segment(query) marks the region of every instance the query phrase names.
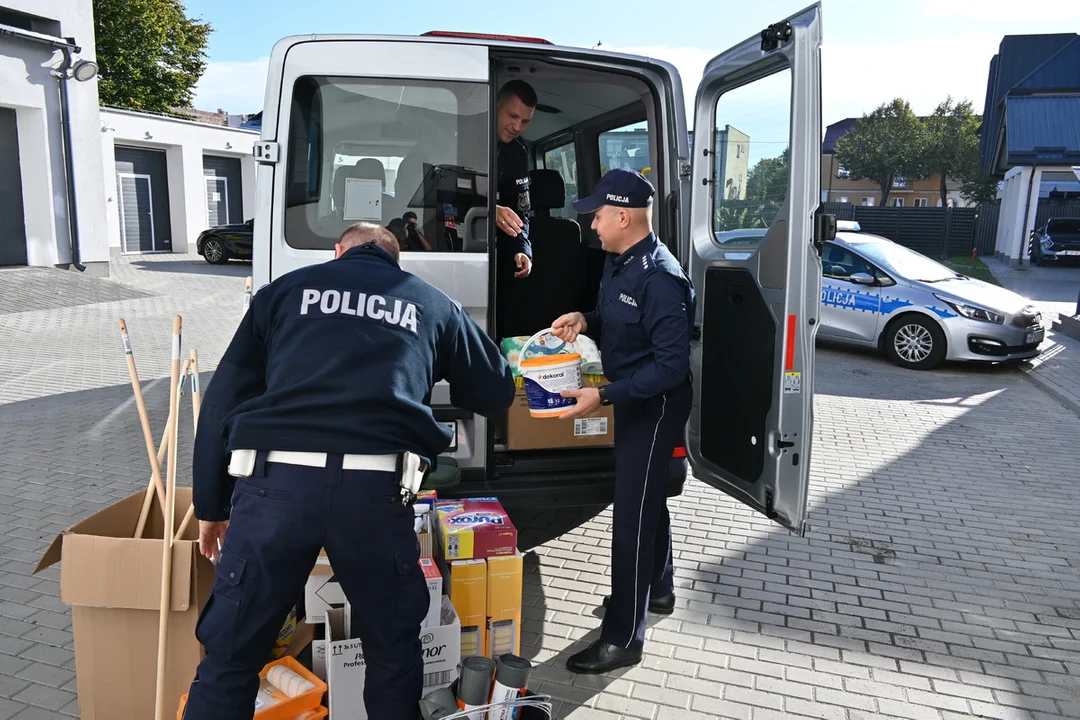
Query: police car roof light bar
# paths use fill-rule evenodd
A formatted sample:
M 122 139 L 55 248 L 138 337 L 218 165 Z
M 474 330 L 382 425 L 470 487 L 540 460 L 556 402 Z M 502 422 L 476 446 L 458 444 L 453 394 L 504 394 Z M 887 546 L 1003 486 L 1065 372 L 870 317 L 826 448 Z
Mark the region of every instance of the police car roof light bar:
M 494 40 L 502 41 L 552 45 L 553 43 L 545 39 L 532 37 L 464 32 L 438 31 L 429 31 L 422 34 L 423 37 L 443 37 Z
M 856 221 L 839 220 L 836 224 L 836 229 L 839 231 L 860 232 L 861 230 L 860 224 Z

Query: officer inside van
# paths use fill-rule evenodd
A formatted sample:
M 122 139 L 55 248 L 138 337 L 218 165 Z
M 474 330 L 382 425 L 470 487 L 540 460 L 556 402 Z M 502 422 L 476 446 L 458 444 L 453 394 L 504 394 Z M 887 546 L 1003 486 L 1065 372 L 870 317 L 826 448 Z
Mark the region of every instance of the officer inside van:
M 352 607 L 366 662 L 365 703 L 368 716 L 382 720 L 415 720 L 424 683 L 420 629 L 429 604 L 411 507 L 424 468 L 449 446 L 451 431 L 435 420 L 428 404 L 433 384 L 445 378 L 453 405 L 487 416 L 507 410 L 514 397 L 513 377 L 499 349 L 459 305 L 437 289 L 399 268 L 399 247 L 387 228 L 360 222 L 347 229 L 336 246 L 336 259 L 285 273 L 254 296 L 203 397 L 193 461 L 193 505 L 199 524 L 201 553 L 217 562 L 214 584 L 195 631 L 206 652 L 191 686 L 184 717 L 190 720 L 237 720 L 253 718 L 261 670 L 268 660 L 277 635 L 323 547 Z
M 584 314 L 576 312 L 561 316 L 553 322 L 554 334 L 571 342 L 586 331 L 600 345 L 604 374 L 611 384 L 562 393 L 577 400 L 561 419 L 581 417 L 602 405 L 613 405 L 616 466 L 612 540 L 612 588 L 598 641 L 568 659 L 568 670 L 579 673 L 601 673 L 640 662 L 645 638 L 647 612 L 671 614 L 675 603 L 669 514 L 666 504 L 666 477 L 674 448 L 681 444 L 692 401 L 690 374 L 690 341 L 695 303 L 694 287 L 671 252 L 652 232 L 653 185 L 636 171 L 616 168 L 603 176 L 590 196 L 573 203 L 578 213 L 593 214 L 592 224 L 607 254 L 596 310 Z
M 511 80 L 502 87 L 498 95 L 497 130 L 497 166 L 496 236 L 499 253 L 512 258 L 514 278 L 524 278 L 530 274 L 532 263 L 529 217 L 532 211 L 530 189 L 528 151 L 522 137 L 534 114 L 538 101 L 535 90 L 524 80 Z

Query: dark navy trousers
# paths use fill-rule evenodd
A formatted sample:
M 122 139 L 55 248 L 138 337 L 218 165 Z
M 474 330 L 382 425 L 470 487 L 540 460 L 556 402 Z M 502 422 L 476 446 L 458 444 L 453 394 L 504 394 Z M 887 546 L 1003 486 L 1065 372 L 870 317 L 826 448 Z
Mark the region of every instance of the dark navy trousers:
M 341 470 L 342 455 L 329 455 L 326 469 L 265 462 L 265 453 L 260 451 L 253 476 L 237 479 L 232 499 L 233 507 L 212 591 L 196 626 L 196 635 L 206 651 L 190 690 L 184 720 L 239 720 L 252 718 L 261 669 L 268 663 L 276 637 L 292 605 L 301 594 L 321 548 L 325 548 L 335 574 L 354 609 L 356 634 L 362 641 L 367 666 L 364 697 L 369 717 L 385 720 L 416 720 L 422 691 L 423 667 L 420 627 L 428 606 L 428 590 L 419 564 L 419 545 L 413 529 L 413 509 L 402 505 L 397 473 Z
M 609 644 L 624 648 L 640 648 L 644 645 L 649 599 L 663 597 L 672 593 L 674 588 L 670 522 L 666 501 L 667 476 L 674 448 L 682 444 L 692 402 L 692 387 L 686 382 L 663 394 L 643 401 L 632 401 L 614 406 L 616 471 L 612 539 L 612 593 L 602 624 L 601 639 Z

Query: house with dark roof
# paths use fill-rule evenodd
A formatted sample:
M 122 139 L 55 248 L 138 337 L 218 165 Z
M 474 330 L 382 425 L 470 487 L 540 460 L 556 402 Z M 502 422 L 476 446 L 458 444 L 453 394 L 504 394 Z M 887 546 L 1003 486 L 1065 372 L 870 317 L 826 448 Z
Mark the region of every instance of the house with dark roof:
M 1040 35 L 1004 36 L 990 64 L 980 140 L 980 163 L 987 172 L 1003 180 L 997 236 L 996 254 L 1001 259 L 1017 265 L 1027 260 L 1029 238 L 1038 221 L 1054 214 L 1080 218 L 1080 198 L 1070 198 L 1077 181 L 1076 168 L 1080 167 L 1080 36 L 1075 33 Z
M 822 143 L 821 182 L 822 201 L 847 203 L 863 206 L 881 206 L 882 195 L 878 182 L 852 177 L 848 171 L 838 160 L 835 153 L 836 144 L 855 124 L 859 118 L 846 118 L 828 126 Z M 935 174 L 927 179 L 896 177 L 889 192 L 888 205 L 896 207 L 940 207 L 941 203 L 939 176 Z M 949 179 L 946 184 L 948 206 L 962 207 L 967 204 L 960 192 L 960 185 Z

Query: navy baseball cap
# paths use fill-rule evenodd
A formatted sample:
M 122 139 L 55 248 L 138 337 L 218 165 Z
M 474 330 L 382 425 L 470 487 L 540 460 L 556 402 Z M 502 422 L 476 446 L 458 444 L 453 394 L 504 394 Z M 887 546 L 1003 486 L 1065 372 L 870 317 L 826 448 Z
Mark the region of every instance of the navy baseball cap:
M 606 205 L 629 208 L 645 208 L 652 205 L 655 192 L 653 185 L 641 174 L 633 170 L 620 168 L 607 172 L 596 185 L 591 195 L 574 202 L 573 207 L 579 213 L 584 214 L 596 212 L 600 208 Z

